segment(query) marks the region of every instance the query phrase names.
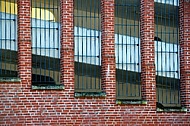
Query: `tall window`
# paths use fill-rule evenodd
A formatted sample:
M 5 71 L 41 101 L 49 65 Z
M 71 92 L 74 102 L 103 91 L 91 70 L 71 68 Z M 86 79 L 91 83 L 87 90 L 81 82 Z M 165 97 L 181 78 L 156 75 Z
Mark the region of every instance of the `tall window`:
M 139 0 L 134 0 L 130 1 L 126 0 L 115 0 L 115 42 L 116 62 L 116 76 L 117 88 L 116 93 L 117 99 L 124 99 L 122 100 L 129 99 L 135 100 L 141 99 L 141 95 L 140 76 L 140 39 L 139 24 L 140 16 L 139 18 L 140 11 Z
M 179 72 L 180 74 L 179 55 L 179 22 L 178 17 L 179 5 L 179 1 L 177 0 L 171 0 L 167 1 L 163 0 L 156 0 L 155 3 L 155 54 L 156 74 L 157 98 L 157 102 L 161 103 L 164 107 L 180 106 L 180 82 L 179 84 L 180 77 Z
M 101 48 L 100 27 L 101 29 L 100 22 L 101 18 L 100 13 L 100 0 L 74 0 L 74 33 L 75 51 L 74 49 L 75 55 L 75 92 L 100 92 L 101 90 L 101 84 L 100 80 L 101 74 L 100 66 L 101 60 Z
M 17 9 L 16 0 L 0 0 L 0 77 L 17 77 L 17 15 Z
M 31 20 L 32 28 L 32 84 L 35 85 L 59 84 L 60 84 L 60 42 L 59 35 L 60 37 L 59 9 L 59 0 L 49 1 L 51 0 L 31 0 L 32 10 L 32 16 Z

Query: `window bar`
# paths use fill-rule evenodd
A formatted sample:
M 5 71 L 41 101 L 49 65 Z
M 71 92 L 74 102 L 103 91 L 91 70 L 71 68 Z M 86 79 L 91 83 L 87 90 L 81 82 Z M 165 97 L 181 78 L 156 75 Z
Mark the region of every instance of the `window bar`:
M 140 41 L 139 34 L 139 13 L 140 9 L 139 8 L 139 0 L 131 1 L 115 0 L 115 31 L 116 57 L 116 77 L 117 89 L 116 96 L 117 94 L 117 99 L 126 100 L 140 100 L 141 98 L 140 74 L 140 68 L 139 64 L 140 60 L 140 50 L 139 46 Z
M 8 0 L 4 1 L 0 1 L 0 32 L 0 54 L 0 77 L 17 77 L 17 42 L 16 37 L 17 39 L 16 32 L 17 32 L 16 25 L 17 24 L 16 17 L 17 14 L 16 9 L 16 0 L 12 1 Z
M 101 63 L 100 56 L 101 49 L 100 44 L 100 0 L 74 0 L 74 28 L 75 48 L 75 92 L 101 92 L 100 71 L 100 61 Z
M 164 0 L 163 0 L 159 2 L 155 2 L 155 25 L 156 23 L 155 32 L 155 41 L 156 49 L 155 47 L 156 59 L 156 70 L 157 78 L 156 76 L 157 88 L 157 102 L 161 103 L 163 106 L 168 107 L 179 107 L 180 105 L 180 98 L 179 94 L 180 92 L 179 87 L 180 89 L 179 78 L 180 80 L 179 73 L 179 37 L 178 39 L 179 32 L 178 34 L 179 27 L 178 22 L 179 24 L 178 17 L 179 0 L 171 0 L 168 4 L 168 1 Z
M 33 56 L 32 63 L 33 71 L 32 69 L 33 74 L 32 83 L 35 85 L 43 85 L 56 84 L 60 84 L 60 54 L 59 56 L 60 50 L 60 42 L 59 38 L 60 34 L 59 27 L 59 10 L 58 8 L 59 4 L 59 0 L 52 2 L 49 0 L 39 1 L 33 0 L 31 1 L 32 5 L 32 15 L 34 15 L 35 16 L 31 18 L 32 26 L 32 48 Z

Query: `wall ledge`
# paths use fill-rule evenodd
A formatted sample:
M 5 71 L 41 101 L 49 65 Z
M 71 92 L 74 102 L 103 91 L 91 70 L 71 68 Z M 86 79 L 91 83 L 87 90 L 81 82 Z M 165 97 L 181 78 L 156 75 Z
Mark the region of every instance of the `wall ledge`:
M 61 90 L 65 89 L 64 85 L 62 84 L 50 84 L 52 85 L 48 84 L 39 84 L 37 85 L 32 85 L 32 89 L 37 90 Z
M 106 93 L 104 92 L 75 92 L 74 96 L 77 98 L 84 97 L 106 97 Z

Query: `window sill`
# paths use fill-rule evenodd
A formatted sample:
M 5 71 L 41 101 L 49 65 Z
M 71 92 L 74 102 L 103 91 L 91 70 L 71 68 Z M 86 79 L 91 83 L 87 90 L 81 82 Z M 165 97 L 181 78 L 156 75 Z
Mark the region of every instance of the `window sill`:
M 187 112 L 188 111 L 187 108 L 183 107 L 181 107 L 175 108 L 173 107 L 169 108 L 171 107 L 163 108 L 158 108 L 157 106 L 157 112 Z
M 21 79 L 17 77 L 0 77 L 0 82 L 21 82 Z
M 64 85 L 62 84 L 55 84 L 51 85 L 47 84 L 40 84 L 38 85 L 32 85 L 32 89 L 37 90 L 63 90 L 64 89 Z
M 76 98 L 85 97 L 106 97 L 106 93 L 104 92 L 75 92 L 75 94 L 74 94 Z
M 116 100 L 116 104 L 121 105 L 133 104 L 131 105 L 139 104 L 146 105 L 147 103 L 147 101 L 143 100 Z

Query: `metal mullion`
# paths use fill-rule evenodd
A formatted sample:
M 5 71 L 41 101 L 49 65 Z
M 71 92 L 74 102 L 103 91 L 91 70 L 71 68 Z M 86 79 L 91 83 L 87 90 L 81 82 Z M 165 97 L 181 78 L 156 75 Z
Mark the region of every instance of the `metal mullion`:
M 55 45 L 56 41 L 55 42 L 56 36 L 56 30 L 57 30 L 58 33 L 58 29 L 57 29 L 53 29 L 53 41 L 54 45 L 53 43 L 55 49 Z M 52 6 L 54 7 L 52 7 L 53 13 L 53 14 L 57 13 L 55 11 L 55 3 L 54 1 Z M 54 64 L 54 68 L 55 70 L 57 65 L 55 59 L 53 60 Z M 53 78 L 56 78 L 56 75 L 54 70 L 53 73 Z M 54 50 L 54 57 L 56 57 L 56 50 Z M 55 27 L 55 23 L 53 23 L 53 27 Z M 57 28 L 59 27 L 57 26 L 56 26 Z M 50 3 L 49 2 L 49 4 L 50 4 Z M 57 5 L 58 5 L 58 4 L 57 3 Z
M 119 45 L 116 47 L 118 47 L 117 50 L 117 54 L 118 52 L 117 57 L 118 70 L 119 72 L 119 63 L 118 65 L 119 61 Z M 116 82 L 118 86 L 117 92 L 117 96 L 119 96 L 119 91 L 118 93 L 119 85 L 119 79 L 118 79 L 119 77 L 117 74 L 116 76 L 118 80 L 118 81 L 116 81 Z M 118 31 L 117 34 L 118 32 L 117 43 L 119 43 L 119 28 L 117 28 Z M 118 9 L 119 7 L 116 6 L 116 12 L 114 13 L 117 13 L 116 15 L 118 15 L 118 13 L 119 12 Z M 120 20 L 117 18 L 116 17 L 117 21 L 115 22 L 118 22 Z
M 138 65 L 137 63 L 138 67 L 138 83 L 139 87 L 138 85 L 139 96 L 141 96 L 141 83 L 140 85 L 141 81 L 140 83 L 141 79 L 140 71 L 141 73 L 140 62 L 141 57 L 140 53 L 141 55 L 140 51 L 140 47 L 139 49 L 140 45 L 140 35 L 139 30 L 140 32 L 140 26 L 139 28 L 140 24 L 139 26 L 140 22 L 140 18 L 139 17 L 140 17 L 140 13 L 138 13 L 138 45 L 137 44 L 138 48 Z M 140 1 L 138 1 L 138 11 L 140 11 Z
M 178 24 L 179 20 L 179 16 L 178 18 L 179 14 L 179 6 L 178 6 L 176 12 L 177 10 L 176 14 L 177 13 L 176 15 L 177 19 L 176 17 L 177 22 L 176 20 L 177 35 L 177 53 L 178 51 L 177 56 L 177 70 L 178 68 L 177 72 L 178 70 L 177 76 L 178 74 L 178 79 L 177 77 L 178 81 L 177 85 L 178 83 L 178 103 L 180 103 L 180 96 L 179 98 L 180 94 L 180 73 L 179 75 L 180 71 L 180 66 L 179 65 L 180 61 L 178 60 L 180 60 L 179 55 L 179 35 L 178 37 L 179 33 L 179 22 Z M 179 0 L 177 0 L 177 5 L 178 5 L 180 4 L 178 4 Z
M 85 10 L 86 14 L 85 12 L 85 17 L 86 27 L 88 27 L 88 21 L 87 14 L 88 16 L 87 5 L 85 9 L 87 10 Z M 85 37 L 86 41 L 85 44 L 86 42 L 86 50 L 85 50 L 87 54 L 88 50 L 88 47 L 87 49 L 88 45 L 88 39 L 89 38 Z M 87 64 L 85 64 L 85 69 L 86 67 L 85 72 L 85 76 L 89 75 L 88 74 Z M 88 80 L 86 77 L 85 82 L 86 86 L 85 89 L 88 89 L 88 81 L 86 80 Z M 86 37 L 88 33 L 87 30 L 86 28 L 86 30 Z M 85 54 L 86 63 L 87 62 L 87 58 Z M 87 4 L 87 0 L 86 1 L 86 6 Z M 91 26 L 90 27 L 91 29 Z
M 45 68 L 43 76 L 44 74 L 45 78 L 44 76 L 44 82 L 46 82 L 46 68 L 47 70 L 46 65 L 46 58 L 44 58 L 44 70 Z M 46 17 L 46 13 L 45 9 L 43 9 L 44 13 L 44 17 L 43 15 L 44 21 L 44 26 L 46 29 L 46 19 L 47 21 Z M 43 38 L 44 36 L 44 41 L 46 42 L 46 30 L 44 30 L 44 35 Z M 44 8 L 46 8 L 46 0 L 44 0 Z M 44 44 L 45 48 L 46 48 L 46 44 L 45 42 Z M 45 57 L 46 55 L 46 49 L 44 51 L 45 51 Z M 41 8 L 42 10 L 42 7 Z M 42 20 L 42 19 L 41 18 L 41 20 Z
M 40 58 L 40 80 L 38 81 L 42 82 L 42 75 L 41 77 L 42 73 L 42 59 Z M 42 15 L 41 5 L 42 7 L 41 3 L 42 4 L 40 0 L 40 28 L 42 25 L 42 16 L 41 18 Z M 42 46 L 42 31 L 41 30 L 43 29 L 40 29 L 40 47 Z M 40 48 L 40 55 L 41 57 L 42 55 L 41 49 Z
M 136 26 L 135 28 L 136 22 L 135 24 L 136 18 L 136 14 L 134 13 L 134 16 L 133 14 L 134 18 L 134 27 L 133 25 L 134 29 L 134 37 L 136 34 Z M 133 53 L 135 56 L 136 54 L 135 45 L 134 44 Z M 135 84 L 136 84 L 135 79 L 136 81 L 136 73 L 134 76 L 134 81 L 133 79 L 134 83 Z M 134 65 L 134 71 L 136 71 L 136 65 L 134 63 L 133 67 Z M 137 90 L 135 85 L 135 95 L 133 96 L 136 96 L 136 92 Z M 132 62 L 136 62 L 136 61 L 135 57 L 133 60 L 135 60 Z M 134 7 L 134 12 L 135 12 L 136 9 L 136 7 Z M 134 38 L 134 43 L 136 43 L 135 40 Z M 137 56 L 138 56 L 138 55 L 137 54 Z
M 5 22 L 5 27 L 4 25 L 5 31 L 4 33 L 6 34 L 4 35 L 5 39 L 7 39 L 7 34 L 6 36 L 7 30 L 7 22 Z M 5 15 L 5 19 L 7 19 L 7 12 L 6 11 L 7 11 L 6 7 L 7 1 L 5 1 Z M 7 41 L 8 40 L 5 40 L 5 49 L 7 49 L 7 43 L 6 45 Z M 7 70 L 6 65 L 4 66 L 5 68 L 5 73 L 3 74 L 7 74 Z M 6 57 L 6 53 L 5 52 L 4 57 Z M 7 60 L 3 61 L 6 63 L 4 64 L 7 64 L 6 61 Z
M 50 36 L 51 36 L 51 32 L 50 27 L 51 27 L 50 22 L 50 12 L 48 16 L 49 16 L 49 22 L 48 20 L 49 26 L 49 30 L 48 28 L 49 36 L 48 36 L 49 42 L 48 41 L 50 47 L 51 44 L 50 41 L 51 37 Z M 48 75 L 49 76 L 50 76 L 50 72 L 51 64 L 50 58 L 51 52 L 49 51 L 48 65 L 48 70 L 49 68 Z M 49 9 L 50 7 L 50 0 L 48 0 L 48 4 L 49 2 L 48 7 Z M 49 80 L 50 82 L 50 77 Z
M 0 74 L 2 74 L 2 39 L 1 41 L 2 37 L 2 30 L 3 32 L 2 27 L 2 20 L 0 20 L 0 49 L 1 47 L 0 52 Z M 0 13 L 0 18 L 2 18 L 2 13 Z M 2 9 L 2 5 L 0 1 L 0 6 Z
M 101 10 L 100 9 L 102 8 L 100 7 L 101 6 L 101 1 L 99 0 L 99 4 L 98 5 L 100 6 L 98 7 L 98 36 L 99 36 L 98 43 L 99 46 L 98 47 L 100 48 L 98 50 L 99 50 L 99 65 L 101 65 L 101 60 L 100 60 L 100 57 L 101 57 L 101 39 L 100 40 L 101 32 L 100 31 L 101 31 L 101 12 L 100 12 Z M 98 79 L 99 80 L 99 88 L 101 88 L 101 74 Z M 102 69 L 100 68 L 100 69 Z M 100 70 L 101 71 L 101 70 Z M 99 71 L 98 72 L 99 72 Z M 99 73 L 98 73 L 99 74 Z
M 77 51 L 78 55 L 77 57 L 78 59 L 78 66 L 77 71 L 78 73 L 77 77 L 78 75 L 77 82 L 77 89 L 79 89 L 79 84 L 80 80 L 79 76 L 80 78 L 79 74 L 80 72 L 78 72 L 79 71 L 80 71 L 79 60 L 79 38 L 77 38 L 77 47 L 78 53 Z M 75 18 L 77 21 L 77 25 L 76 26 L 78 26 L 78 27 L 76 27 L 77 29 L 77 34 L 79 34 L 79 30 L 79 24 L 78 17 L 75 17 Z M 78 3 L 77 4 L 76 15 L 78 15 L 79 14 L 78 9 Z M 76 1 L 78 2 L 78 0 Z M 76 47 L 75 46 L 75 48 L 76 48 Z
M 129 30 L 130 40 L 130 45 L 132 42 L 132 25 L 131 25 Z M 132 89 L 132 77 L 130 73 L 129 76 L 130 89 Z M 132 61 L 132 50 L 130 46 L 130 64 Z M 129 16 L 131 19 L 132 15 L 131 12 L 129 15 L 131 16 Z M 131 6 L 130 10 L 132 10 L 133 6 Z M 132 96 L 132 92 L 130 92 L 130 96 Z M 131 64 L 130 67 L 132 66 Z
M 10 0 L 9 1 L 9 9 L 10 13 L 9 18 L 10 20 L 11 18 L 11 5 Z M 11 19 L 10 21 L 10 27 L 9 25 L 10 35 L 9 34 L 10 40 L 12 36 L 11 35 L 11 25 L 12 27 Z M 11 51 L 11 44 L 12 46 L 11 41 L 9 41 L 10 46 L 9 44 L 10 49 Z M 11 59 L 12 59 L 11 54 L 11 52 L 8 53 L 10 54 L 8 54 L 10 58 Z M 7 71 L 9 75 L 10 73 L 11 75 L 11 71 Z M 8 65 L 9 69 L 10 69 L 10 67 L 12 66 Z
M 124 48 L 123 45 L 124 41 L 124 37 L 123 39 L 124 36 L 122 36 L 122 40 L 121 38 L 122 44 L 122 56 L 121 54 L 122 62 L 122 79 L 121 77 L 122 81 L 122 97 L 124 94 L 124 70 L 123 72 L 124 67 L 123 64 L 124 66 L 123 61 L 123 56 L 124 52 L 123 54 L 124 50 L 123 52 Z M 122 18 L 121 23 L 122 25 L 121 30 L 122 28 L 121 32 L 122 30 L 122 35 L 124 34 L 124 30 L 123 26 L 124 22 L 124 18 Z M 124 12 L 125 9 L 122 5 L 123 12 L 122 10 L 122 15 L 124 15 L 124 14 L 125 10 Z M 123 1 L 122 0 L 122 2 L 123 2 Z M 127 49 L 126 50 L 127 52 Z M 126 52 L 126 54 L 127 54 L 127 53 Z
M 168 103 L 168 98 L 169 100 L 168 96 L 169 98 L 168 93 L 169 89 L 168 88 L 168 81 L 166 78 L 166 103 Z M 167 25 L 166 22 L 167 22 L 165 17 L 164 22 L 164 31 L 166 31 L 167 30 L 166 25 Z M 167 12 L 166 7 L 166 0 L 165 0 L 164 9 L 164 14 L 165 16 Z M 167 44 L 166 46 L 167 42 L 166 44 L 167 37 L 166 34 L 164 34 L 165 38 L 165 43 L 164 41 L 165 45 L 165 51 L 167 48 L 166 49 Z M 167 63 L 167 57 L 165 53 L 165 67 Z M 165 72 L 165 76 L 167 77 L 167 72 Z
M 94 81 L 95 85 L 94 83 L 95 89 L 99 88 L 98 89 L 100 88 L 96 86 L 96 82 L 97 84 L 96 79 L 98 76 L 95 74 L 97 74 L 97 70 L 95 68 L 94 70 L 94 74 L 93 72 L 92 75 L 93 77 L 93 73 L 95 78 Z M 97 9 L 96 5 L 95 0 L 94 3 L 91 4 L 96 6 L 94 6 L 94 11 L 93 9 L 94 13 L 93 17 L 96 17 L 96 7 Z M 94 18 L 94 36 L 96 36 L 96 22 L 96 18 Z M 98 39 L 94 38 L 94 47 L 96 47 L 97 40 Z M 94 55 L 96 55 L 96 51 L 97 47 L 94 51 Z M 96 58 L 94 58 L 94 62 L 96 65 Z M 98 29 L 97 29 L 98 32 L 100 30 Z M 99 7 L 98 8 L 99 10 Z M 92 15 L 91 14 L 91 16 L 92 16 Z M 98 65 L 99 65 L 99 64 L 98 63 Z M 99 84 L 99 83 L 98 82 L 98 84 Z
M 84 87 L 84 75 L 85 77 L 84 72 L 84 63 L 83 65 L 84 61 L 84 57 L 82 57 L 82 69 L 81 67 L 82 71 L 82 89 L 86 89 Z M 84 25 L 83 27 L 84 22 L 83 19 L 84 21 L 83 17 L 81 22 L 82 26 L 82 29 L 81 27 L 82 31 L 82 35 L 83 37 L 83 33 L 84 27 L 83 29 Z M 84 55 L 83 52 L 84 54 L 83 47 L 84 40 L 82 39 L 82 55 Z M 84 12 L 80 12 L 82 13 L 83 16 L 84 14 Z M 80 4 L 80 5 L 82 9 L 82 4 Z
M 169 83 L 170 87 L 169 85 L 170 89 L 169 90 L 170 96 L 170 103 L 171 105 L 172 97 L 172 81 L 170 78 Z M 171 17 L 170 12 L 170 5 L 169 8 L 168 11 L 169 9 L 168 13 L 169 17 L 168 15 L 169 20 L 168 18 L 169 22 L 168 20 L 168 27 L 170 28 L 168 28 L 170 32 L 171 27 L 170 20 L 170 15 Z M 168 34 L 169 39 L 168 37 L 169 41 L 169 52 L 171 52 L 170 46 L 172 45 L 170 45 L 171 43 L 171 42 L 170 38 L 171 34 Z M 171 53 L 169 53 L 169 64 L 171 60 Z M 171 65 L 169 65 L 169 71 L 171 71 Z M 172 73 L 170 73 L 169 74 L 172 78 Z M 173 46 L 175 44 L 173 43 L 172 43 Z M 174 52 L 174 49 L 173 50 Z
M 92 89 L 92 68 L 91 66 L 89 72 L 90 70 L 90 89 Z M 90 55 L 92 55 L 92 50 L 91 46 L 93 46 L 91 44 L 92 38 L 90 37 L 90 44 L 89 42 L 90 48 Z M 91 30 L 94 28 L 91 27 L 92 25 L 90 20 L 90 22 L 90 36 L 91 36 Z M 93 8 L 92 7 L 92 5 L 91 0 L 90 1 L 90 8 Z M 92 10 L 90 9 L 90 17 L 92 16 L 91 13 L 92 15 Z M 92 56 L 90 59 L 91 59 L 90 62 L 91 65 Z M 92 20 L 91 18 L 89 19 Z M 95 30 L 95 28 L 93 29 Z
M 164 93 L 163 89 L 164 87 L 163 82 L 163 78 L 161 79 L 162 87 L 162 91 L 161 89 L 162 93 L 161 92 L 162 100 L 162 104 L 164 100 L 163 99 L 163 93 Z M 161 77 L 163 73 L 163 63 L 161 61 L 160 65 L 161 63 Z M 163 38 L 163 33 L 162 35 L 163 29 L 162 31 L 163 28 L 161 24 L 161 38 Z M 161 18 L 163 14 L 162 10 L 163 12 L 163 7 L 161 10 Z M 161 55 L 160 57 L 162 61 L 163 54 L 161 52 Z M 161 23 L 162 25 L 163 20 L 164 19 L 160 18 Z M 161 50 L 162 52 L 162 46 L 163 42 L 161 42 Z
M 14 14 L 15 12 L 14 19 L 15 19 L 14 22 L 14 29 L 15 33 L 14 31 L 15 41 L 16 39 L 15 44 L 15 50 L 18 51 L 17 46 L 18 43 L 17 38 L 17 31 L 16 26 L 17 28 L 17 22 L 15 14 L 16 16 L 17 14 L 16 9 L 15 5 L 16 7 L 16 0 L 14 0 Z M 15 64 L 15 68 L 16 72 L 17 70 L 16 66 L 17 67 Z M 18 74 L 17 75 L 18 77 Z

